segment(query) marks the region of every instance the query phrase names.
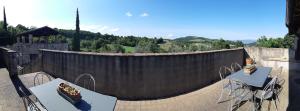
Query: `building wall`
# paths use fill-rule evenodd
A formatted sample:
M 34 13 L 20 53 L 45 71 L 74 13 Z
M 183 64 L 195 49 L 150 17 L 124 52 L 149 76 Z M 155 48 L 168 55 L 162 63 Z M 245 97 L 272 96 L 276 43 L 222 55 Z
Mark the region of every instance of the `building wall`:
M 235 49 L 189 53 L 146 54 L 124 54 L 94 53 L 47 50 L 41 50 L 42 61 L 42 70 L 57 77 L 73 82 L 78 75 L 84 73 L 90 73 L 95 77 L 96 83 L 96 91 L 101 93 L 118 97 L 120 99 L 136 100 L 141 99 L 153 99 L 174 96 L 201 88 L 220 80 L 218 71 L 221 66 L 229 66 L 233 63 L 243 64 L 244 60 L 244 49 L 242 48 Z
M 22 65 L 30 63 L 31 61 L 32 56 L 35 55 L 37 56 L 39 53 L 38 49 L 45 49 L 58 50 L 67 51 L 68 49 L 68 44 L 66 43 L 17 43 L 7 47 L 8 48 L 17 52 L 18 54 L 18 61 L 17 61 L 19 65 Z

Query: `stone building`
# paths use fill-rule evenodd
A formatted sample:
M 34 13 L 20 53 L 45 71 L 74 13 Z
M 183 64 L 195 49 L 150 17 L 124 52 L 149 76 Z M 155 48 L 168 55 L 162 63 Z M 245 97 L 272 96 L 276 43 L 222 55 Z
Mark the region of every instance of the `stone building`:
M 14 44 L 10 46 L 7 46 L 7 48 L 11 49 L 17 52 L 18 59 L 17 62 L 20 65 L 24 65 L 29 63 L 34 60 L 38 57 L 38 50 L 41 49 L 64 50 L 63 51 L 69 50 L 68 49 L 68 44 L 66 43 L 62 43 L 58 41 L 53 43 L 48 42 L 48 38 L 50 35 L 54 35 L 54 36 L 58 34 L 58 31 L 46 26 L 43 27 L 31 30 L 18 34 L 16 38 L 17 38 L 17 43 Z M 33 37 L 38 37 L 36 38 L 41 39 L 45 40 L 46 41 L 40 42 L 33 42 Z

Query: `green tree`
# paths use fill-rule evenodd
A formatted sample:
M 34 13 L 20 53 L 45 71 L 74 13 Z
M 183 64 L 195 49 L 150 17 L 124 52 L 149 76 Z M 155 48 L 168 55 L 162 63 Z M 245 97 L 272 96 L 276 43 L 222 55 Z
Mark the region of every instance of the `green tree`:
M 16 33 L 21 33 L 25 31 L 26 31 L 30 30 L 26 27 L 20 24 L 18 24 L 15 29 L 16 29 Z
M 100 38 L 96 40 L 95 39 L 92 45 L 92 48 L 96 50 L 102 47 L 107 44 L 107 42 L 101 38 Z
M 163 39 L 164 38 L 160 38 L 157 40 L 157 44 L 161 44 L 165 43 Z
M 284 48 L 293 48 L 294 46 L 295 41 L 294 43 L 294 41 L 296 37 L 296 35 L 291 35 L 287 34 L 284 38 L 283 40 L 283 44 Z
M 132 36 L 126 36 L 128 37 L 124 37 L 120 38 L 119 43 L 120 44 L 126 46 L 135 47 L 138 43 L 138 39 L 136 37 Z
M 97 50 L 99 52 L 103 52 L 118 53 L 125 53 L 125 50 L 122 45 L 118 44 L 111 44 L 109 45 L 107 44 Z
M 3 22 L 3 28 L 5 32 L 9 31 L 7 30 L 7 26 L 8 26 L 6 18 L 5 7 L 3 7 L 3 15 L 4 19 L 3 17 L 4 22 L 3 20 L 4 24 Z
M 257 41 L 257 46 L 261 47 L 274 48 L 292 48 L 294 45 L 294 41 L 295 35 L 287 35 L 283 38 L 268 38 L 265 36 L 260 37 Z
M 75 51 L 80 51 L 80 30 L 79 23 L 80 25 L 79 16 L 78 9 L 77 7 L 76 16 L 76 30 L 75 35 L 72 42 L 72 50 Z
M 112 50 L 110 46 L 106 45 L 105 45 L 96 51 L 101 52 L 111 52 L 111 50 Z
M 119 44 L 114 44 L 112 45 L 113 47 L 113 51 L 116 53 L 125 53 L 125 49 Z
M 234 42 L 234 45 L 237 47 L 244 47 L 244 46 L 243 42 L 238 40 L 239 41 Z
M 154 42 L 156 41 L 152 41 L 151 43 L 150 41 L 150 50 L 152 53 L 156 53 L 160 52 L 160 46 L 159 45 Z
M 48 42 L 51 43 L 55 43 L 57 40 L 55 36 L 51 35 L 52 36 L 46 37 L 48 38 Z
M 212 43 L 214 49 L 230 49 L 230 47 L 229 43 L 225 41 L 225 40 L 221 38 L 222 39 L 216 40 L 216 41 Z
M 270 47 L 271 46 L 269 41 L 268 43 L 268 40 L 266 36 L 262 36 L 257 40 L 257 44 L 256 42 L 257 46 L 262 47 Z
M 198 46 L 194 44 L 192 45 L 190 45 L 189 50 L 190 51 L 197 51 L 198 50 Z
M 8 26 L 6 18 L 5 7 L 3 7 L 3 22 L 1 24 L 2 26 L 0 32 L 1 39 L 0 37 L 1 41 L 0 39 L 1 42 L 0 45 L 8 45 L 13 43 L 13 39 L 10 35 L 10 32 L 9 34 L 7 27 L 8 29 Z
M 184 50 L 182 47 L 175 43 L 171 43 L 169 49 L 168 47 L 167 52 L 183 52 Z
M 57 40 L 62 43 L 67 43 L 67 38 L 64 36 L 60 34 L 56 36 Z
M 16 38 L 17 39 L 16 37 L 17 33 L 16 29 L 12 26 L 8 26 L 8 29 L 9 35 L 11 39 L 12 44 L 17 42 Z
M 88 48 L 88 49 L 92 47 L 92 41 L 88 40 L 84 40 L 80 41 L 81 46 L 80 44 L 80 46 L 83 48 Z
M 156 53 L 161 51 L 160 46 L 157 44 L 156 44 L 154 40 L 151 40 L 143 38 L 144 39 L 141 39 L 136 47 L 136 52 L 141 53 L 148 53 L 153 52 L 151 53 Z

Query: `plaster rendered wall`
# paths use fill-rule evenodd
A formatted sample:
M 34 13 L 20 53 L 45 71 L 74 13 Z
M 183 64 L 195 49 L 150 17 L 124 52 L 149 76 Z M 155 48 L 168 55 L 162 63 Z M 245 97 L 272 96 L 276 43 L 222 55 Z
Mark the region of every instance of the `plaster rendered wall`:
M 0 54 L 1 60 L 0 62 L 4 62 L 0 64 L 5 66 L 3 67 L 6 67 L 9 72 L 10 75 L 13 76 L 11 75 L 16 75 L 17 73 L 17 56 L 15 51 L 2 47 L 0 47 Z
M 294 56 L 295 52 L 293 49 L 281 48 L 272 48 L 254 47 L 245 47 L 245 56 L 250 56 L 248 57 L 254 58 L 258 65 L 270 67 L 276 68 L 281 67 L 288 70 L 299 70 L 300 64 L 298 61 L 295 61 Z
M 218 71 L 221 66 L 229 66 L 235 62 L 241 64 L 244 62 L 244 49 L 242 48 L 235 49 L 189 53 L 176 53 L 154 54 L 120 54 L 98 53 L 75 52 L 67 51 L 41 50 L 42 61 L 42 70 L 57 77 L 73 82 L 78 75 L 84 73 L 90 73 L 95 77 L 96 83 L 96 91 L 105 94 L 114 96 L 120 99 L 138 100 L 143 99 L 154 99 L 174 96 L 196 90 L 211 84 L 219 80 L 219 76 Z

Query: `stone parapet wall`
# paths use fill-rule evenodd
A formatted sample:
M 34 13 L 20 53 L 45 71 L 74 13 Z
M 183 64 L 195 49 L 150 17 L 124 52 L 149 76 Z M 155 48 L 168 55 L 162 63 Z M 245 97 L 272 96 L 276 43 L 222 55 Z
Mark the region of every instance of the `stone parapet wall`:
M 211 51 L 188 53 L 174 53 L 152 54 L 123 54 L 101 53 L 93 53 L 49 50 L 41 50 L 42 62 L 41 60 L 42 70 L 57 77 L 73 82 L 77 76 L 83 73 L 90 73 L 95 77 L 96 83 L 96 91 L 105 94 L 114 96 L 120 99 L 136 100 L 145 99 L 154 99 L 174 96 L 196 90 L 211 84 L 221 79 L 218 72 L 221 66 L 229 66 L 233 63 L 243 64 L 244 60 L 244 48 L 237 48 L 239 49 L 234 49 Z
M 292 50 L 291 49 L 283 48 L 272 48 L 256 47 L 246 47 L 244 48 L 247 53 L 250 57 L 255 59 L 256 61 L 267 60 L 272 60 L 285 61 L 289 61 L 290 59 L 294 59 L 294 55 Z
M 254 47 L 245 47 L 245 56 L 248 57 L 254 58 L 257 64 L 263 66 L 271 67 L 275 68 L 282 67 L 287 70 L 299 70 L 300 64 L 298 60 L 297 62 L 294 58 L 295 51 L 293 49 L 281 48 L 272 48 Z
M 0 56 L 1 60 L 0 62 L 2 62 L 1 64 L 5 66 L 8 70 L 10 75 L 13 76 L 11 75 L 16 75 L 17 73 L 17 53 L 15 51 L 2 47 L 0 47 Z
M 11 46 L 9 46 L 9 48 L 18 52 L 21 52 L 25 54 L 37 54 L 39 53 L 39 49 L 45 49 L 58 50 L 67 51 L 68 49 L 68 44 L 66 43 L 17 43 Z
M 40 54 L 36 59 L 25 65 L 24 66 L 21 72 L 20 73 L 24 74 L 37 72 L 42 71 L 41 67 L 42 65 Z

